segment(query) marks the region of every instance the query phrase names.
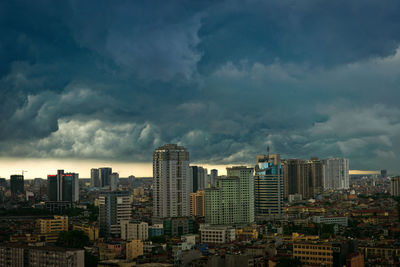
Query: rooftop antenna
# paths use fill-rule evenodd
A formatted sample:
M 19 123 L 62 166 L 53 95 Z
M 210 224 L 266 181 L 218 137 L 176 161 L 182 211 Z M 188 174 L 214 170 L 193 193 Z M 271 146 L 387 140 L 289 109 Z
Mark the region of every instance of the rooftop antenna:
M 267 147 L 267 159 L 269 159 L 269 155 L 270 149 L 269 144 Z

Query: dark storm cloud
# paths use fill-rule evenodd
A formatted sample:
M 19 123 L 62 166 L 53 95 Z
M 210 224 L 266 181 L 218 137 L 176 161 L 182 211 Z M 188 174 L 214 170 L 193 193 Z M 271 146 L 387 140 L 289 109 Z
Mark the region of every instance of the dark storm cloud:
M 287 157 L 342 156 L 351 158 L 351 168 L 397 168 L 400 134 L 400 109 L 398 105 L 400 77 L 400 53 L 398 49 L 400 38 L 400 5 L 398 1 L 274 1 L 148 1 L 141 3 L 130 1 L 70 1 L 56 2 L 44 1 L 13 1 L 0 3 L 0 120 L 0 150 L 2 156 L 95 158 L 140 161 L 149 161 L 154 148 L 166 142 L 177 142 L 189 148 L 193 160 L 211 163 L 252 163 L 256 153 L 263 153 L 267 146 Z

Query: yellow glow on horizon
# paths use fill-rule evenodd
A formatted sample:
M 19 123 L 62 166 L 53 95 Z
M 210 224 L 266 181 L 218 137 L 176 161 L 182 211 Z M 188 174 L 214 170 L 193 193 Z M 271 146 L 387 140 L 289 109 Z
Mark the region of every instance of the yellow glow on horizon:
M 0 158 L 0 177 L 9 179 L 11 174 L 21 174 L 22 170 L 27 171 L 24 173 L 25 179 L 42 178 L 47 178 L 47 174 L 56 174 L 58 169 L 63 169 L 67 172 L 74 172 L 79 173 L 79 178 L 90 178 L 90 168 L 111 167 L 114 172 L 118 172 L 121 177 L 127 177 L 131 175 L 138 177 L 152 177 L 152 163 L 117 162 L 104 160 L 88 160 L 66 159 L 43 159 L 21 158 Z M 219 175 L 226 175 L 226 167 L 245 165 L 247 164 L 230 164 L 226 165 L 194 163 L 190 165 L 197 165 L 208 169 L 208 173 L 212 169 L 217 169 Z M 348 172 L 352 175 L 360 175 L 379 174 L 379 171 L 351 170 Z
M 350 170 L 349 173 L 351 175 L 369 175 L 380 174 L 380 171 L 375 171 L 359 170 Z

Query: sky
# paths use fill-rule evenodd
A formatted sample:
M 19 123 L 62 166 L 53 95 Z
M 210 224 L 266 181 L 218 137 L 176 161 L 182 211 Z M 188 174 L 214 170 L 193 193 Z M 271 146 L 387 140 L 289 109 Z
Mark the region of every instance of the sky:
M 345 157 L 350 159 L 350 168 L 360 170 L 388 169 L 389 173 L 400 173 L 400 24 L 400 2 L 396 0 L 374 1 L 370 0 L 304 1 L 287 0 L 167 1 L 84 1 L 17 0 L 0 2 L 0 177 L 27 169 L 26 176 L 31 178 L 65 166 L 71 171 L 114 165 L 125 173 L 139 176 L 143 173 L 151 173 L 152 151 L 165 143 L 175 143 L 187 147 L 192 162 L 218 166 L 233 164 L 254 164 L 256 155 L 266 153 L 267 148 L 285 158 Z

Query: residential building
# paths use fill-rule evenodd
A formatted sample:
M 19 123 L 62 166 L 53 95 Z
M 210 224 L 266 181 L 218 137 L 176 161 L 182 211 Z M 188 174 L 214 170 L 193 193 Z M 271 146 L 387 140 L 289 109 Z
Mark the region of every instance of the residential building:
M 82 231 L 88 236 L 90 241 L 96 241 L 99 237 L 99 228 L 97 225 L 93 224 L 73 224 L 73 230 L 77 230 Z
M 400 196 L 400 176 L 396 176 L 398 177 L 391 177 L 390 180 L 390 192 L 392 196 Z
M 348 225 L 348 217 L 342 216 L 344 217 L 332 216 L 313 216 L 312 219 L 314 223 L 334 224 L 345 226 L 347 227 Z
M 349 160 L 345 158 L 330 158 L 323 161 L 325 166 L 324 185 L 324 189 L 349 189 Z
M 222 177 L 217 180 L 215 188 L 205 189 L 205 221 L 210 224 L 217 225 L 230 225 L 240 223 L 239 214 L 239 197 L 240 191 L 239 186 L 240 182 L 238 177 Z
M 33 266 L 49 267 L 58 266 L 65 266 L 84 267 L 84 250 L 78 249 L 70 249 L 59 247 L 49 247 L 29 246 L 16 243 L 2 243 L 0 246 L 0 266 L 26 267 Z
M 205 190 L 205 218 L 207 223 L 212 224 L 221 225 L 246 224 L 254 222 L 254 190 L 253 169 L 242 166 L 227 168 L 227 177 L 218 178 L 215 184 L 215 187 Z
M 284 181 L 284 197 L 288 198 L 289 195 L 294 194 L 301 194 L 303 198 L 307 199 L 314 197 L 318 194 L 323 193 L 323 184 L 325 172 L 324 164 L 322 160 L 318 160 L 318 158 L 313 158 L 309 160 L 295 159 L 282 160 L 282 164 Z
M 10 184 L 11 194 L 14 196 L 21 194 L 24 194 L 24 176 L 22 175 L 11 175 L 10 178 Z
M 117 189 L 119 180 L 119 174 L 115 172 L 111 174 L 110 173 L 109 179 L 110 177 L 110 189 L 111 191 L 115 191 Z
M 353 254 L 349 254 L 346 258 L 346 267 L 364 267 L 364 255 L 360 253 L 351 253 Z
M 205 215 L 205 192 L 204 190 L 200 190 L 194 193 L 190 193 L 190 209 L 191 213 L 190 214 L 191 216 L 200 217 L 204 217 Z
M 304 265 L 309 266 L 333 266 L 334 261 L 333 256 L 333 247 L 331 243 L 325 242 L 294 242 L 293 245 L 293 258 L 298 258 Z
M 239 223 L 245 223 L 243 224 L 253 223 L 255 214 L 254 207 L 254 179 L 253 174 L 254 168 L 250 168 L 243 166 L 234 166 L 236 167 L 227 168 L 227 175 L 231 177 L 239 177 L 239 197 L 238 195 L 239 203 Z
M 144 241 L 148 239 L 148 234 L 149 230 L 148 227 L 148 223 L 144 222 L 134 222 L 127 220 L 122 220 L 120 221 L 121 231 L 121 238 L 125 240 L 140 240 Z
M 168 144 L 156 149 L 153 154 L 153 215 L 155 219 L 159 221 L 165 218 L 175 217 L 190 216 L 190 204 L 189 195 L 192 190 L 191 175 L 189 165 L 189 153 L 184 147 L 173 144 Z
M 267 218 L 278 217 L 282 216 L 284 189 L 283 173 L 279 154 L 257 155 L 257 164 L 255 168 L 254 184 L 255 190 L 255 212 L 257 217 Z
M 193 191 L 191 192 L 197 192 L 198 190 L 202 190 L 209 187 L 207 169 L 204 168 L 200 166 L 190 166 L 190 170 L 191 170 Z
M 149 231 L 149 238 L 153 237 L 154 236 L 160 236 L 164 235 L 164 233 L 163 224 L 154 224 L 148 227 Z
M 132 240 L 126 243 L 126 259 L 133 260 L 131 259 L 135 259 L 144 254 L 143 251 L 143 244 L 142 240 Z
M 210 172 L 210 187 L 214 186 L 215 182 L 218 177 L 218 170 L 216 169 L 212 169 Z
M 201 225 L 199 230 L 200 236 L 200 242 L 202 243 L 217 244 L 222 244 L 231 242 L 235 240 L 236 238 L 235 234 L 235 230 L 233 227 L 229 226 L 213 225 L 214 226 L 205 224 Z
M 99 223 L 100 236 L 104 237 L 105 236 L 120 235 L 121 230 L 120 225 L 121 220 L 130 220 L 131 214 L 131 205 L 129 192 L 125 191 L 114 191 L 110 192 L 101 192 L 99 198 Z
M 92 168 L 91 171 L 91 187 L 99 187 L 101 186 L 99 173 L 99 169 L 95 168 Z
M 54 218 L 50 219 L 40 219 L 36 220 L 36 225 L 39 232 L 39 233 L 43 234 L 50 233 L 54 233 L 54 232 L 58 233 L 62 231 L 68 231 L 68 216 L 54 216 Z
M 194 222 L 191 218 L 185 217 L 172 217 L 174 218 L 170 218 L 164 219 L 163 226 L 164 231 L 164 235 L 171 236 L 181 236 L 187 234 L 192 234 L 194 229 Z

